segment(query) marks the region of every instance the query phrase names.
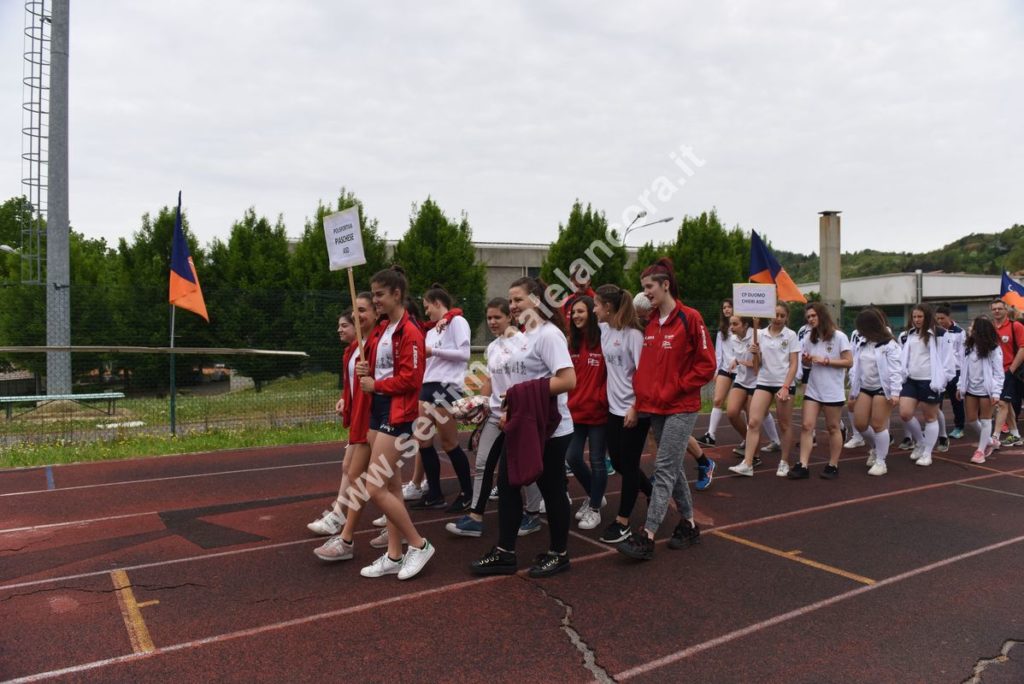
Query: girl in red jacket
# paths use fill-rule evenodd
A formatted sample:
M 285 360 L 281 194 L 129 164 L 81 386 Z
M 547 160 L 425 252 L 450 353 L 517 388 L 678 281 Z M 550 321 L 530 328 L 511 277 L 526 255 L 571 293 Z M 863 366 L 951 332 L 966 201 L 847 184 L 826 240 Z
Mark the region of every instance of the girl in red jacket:
M 347 505 L 359 501 L 352 496 L 351 484 L 360 480 L 366 472 L 370 456 L 368 437 L 371 396 L 361 391 L 355 371 L 359 358 L 355 329 L 356 322 L 360 326 L 364 349 L 375 323 L 374 309 L 370 293 L 364 292 L 357 296 L 355 313 L 343 314 L 339 324 L 339 334 L 342 340 L 347 343 L 342 366 L 342 395 L 336 405 L 336 410 L 342 418 L 343 425 L 349 429 L 349 437 L 343 464 L 344 473 L 338 497 L 331 511 L 325 512 L 322 518 L 308 525 L 309 529 L 318 534 L 334 535 L 320 547 L 314 550 L 315 555 L 325 561 L 339 561 L 354 558 L 353 536 L 361 516 L 361 507 Z M 341 514 L 342 501 L 346 502 L 345 516 Z
M 412 439 L 413 423 L 418 415 L 418 398 L 423 379 L 425 351 L 423 334 L 405 309 L 404 302 L 408 287 L 404 273 L 398 267 L 377 272 L 371 279 L 371 291 L 374 305 L 380 318 L 369 340 L 368 361 L 356 364 L 361 390 L 372 396 L 369 430 L 371 457 L 366 479 L 368 493 L 387 517 L 388 549 L 377 561 L 361 570 L 363 577 L 379 577 L 395 573 L 401 581 L 415 576 L 434 554 L 434 547 L 418 533 L 412 523 L 401 496 L 400 461 L 415 457 L 417 443 Z M 406 554 L 401 553 L 403 541 L 409 543 Z
M 568 405 L 574 428 L 573 437 L 566 455 L 566 459 L 575 477 L 588 495 L 575 515 L 580 529 L 593 529 L 601 523 L 600 509 L 604 505 L 608 474 L 605 465 L 605 429 L 608 418 L 607 373 L 601 342 L 602 335 L 594 310 L 594 300 L 588 295 L 578 295 L 572 305 L 568 345 L 577 380 L 576 388 L 568 394 Z M 590 446 L 589 454 L 590 468 L 585 464 L 583 458 L 584 446 L 588 441 Z
M 681 519 L 673 533 L 668 547 L 679 549 L 699 542 L 699 529 L 693 519 L 692 500 L 683 467 L 683 457 L 701 404 L 700 391 L 715 376 L 716 360 L 709 333 L 699 312 L 680 303 L 672 260 L 663 257 L 643 271 L 641 281 L 645 294 L 652 304 L 652 312 L 644 333 L 644 342 L 638 367 L 633 379 L 638 412 L 651 415 L 651 425 L 658 448 L 656 456 L 652 497 L 645 525 L 616 547 L 620 552 L 632 558 L 646 560 L 653 557 L 654 537 L 667 512 L 670 497 L 675 500 Z

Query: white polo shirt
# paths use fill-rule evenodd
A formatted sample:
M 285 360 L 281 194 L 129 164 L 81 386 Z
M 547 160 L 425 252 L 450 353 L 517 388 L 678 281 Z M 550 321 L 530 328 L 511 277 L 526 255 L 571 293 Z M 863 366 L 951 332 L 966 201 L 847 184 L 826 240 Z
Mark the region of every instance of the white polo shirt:
M 607 372 L 607 395 L 610 413 L 617 416 L 625 416 L 626 412 L 635 404 L 635 396 L 632 382 L 639 360 L 644 338 L 643 333 L 635 328 L 625 328 L 619 331 L 605 323 L 600 323 L 602 352 L 604 356 Z
M 757 378 L 757 385 L 772 387 L 782 387 L 784 383 L 789 370 L 791 354 L 799 354 L 800 347 L 796 332 L 785 326 L 777 335 L 772 334 L 769 327 L 758 332 L 758 342 L 761 353 L 761 365 Z M 795 385 L 796 376 L 793 380 Z
M 845 389 L 845 368 L 815 364 L 809 377 L 805 392 L 805 397 L 824 403 L 844 402 L 846 398 Z M 811 342 L 811 334 L 806 335 L 802 342 L 802 352 L 817 357 L 826 357 L 833 362 L 839 360 L 842 353 L 852 349 L 849 339 L 842 331 L 836 330 L 831 340 L 820 340 L 816 343 Z
M 755 387 L 757 378 L 753 371 L 755 369 L 738 362 L 749 362 L 752 358 L 752 354 L 749 349 L 753 342 L 753 328 L 748 328 L 745 336 L 741 339 L 734 334 L 730 336 L 734 352 L 734 357 L 738 363 L 736 367 L 736 375 L 734 383 L 745 388 L 750 389 Z

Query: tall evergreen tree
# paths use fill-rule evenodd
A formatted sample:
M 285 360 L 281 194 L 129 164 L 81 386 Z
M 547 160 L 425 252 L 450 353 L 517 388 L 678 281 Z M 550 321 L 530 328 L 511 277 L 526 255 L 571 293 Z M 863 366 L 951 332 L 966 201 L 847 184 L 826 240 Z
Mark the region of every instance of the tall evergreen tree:
M 467 216 L 463 213 L 458 221 L 450 219 L 429 196 L 420 206 L 414 206 L 409 229 L 395 246 L 395 261 L 405 270 L 409 283 L 411 296 L 419 298 L 435 282 L 441 284 L 454 297 L 457 306 L 461 307 L 473 330 L 482 323 L 486 292 L 486 267 L 476 261 L 476 250 L 472 242 L 472 232 Z
M 609 231 L 607 221 L 603 213 L 593 210 L 589 203 L 585 209 L 577 199 L 573 204 L 567 223 L 559 225 L 558 235 L 541 267 L 541 276 L 548 284 L 566 288 L 570 288 L 569 277 L 579 268 L 585 268 L 590 274 L 592 287 L 610 283 L 622 286 L 625 282 L 624 273 L 627 257 L 625 247 L 621 246 L 619 237 L 615 231 Z

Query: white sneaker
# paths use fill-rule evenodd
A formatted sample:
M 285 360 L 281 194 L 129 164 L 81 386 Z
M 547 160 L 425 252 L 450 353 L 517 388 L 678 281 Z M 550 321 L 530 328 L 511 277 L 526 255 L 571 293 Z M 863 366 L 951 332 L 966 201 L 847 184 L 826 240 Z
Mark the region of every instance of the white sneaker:
M 338 515 L 334 510 L 322 512 L 322 517 L 313 522 L 309 523 L 307 527 L 310 531 L 318 535 L 326 536 L 337 535 L 343 527 L 346 521 L 344 516 Z
M 579 521 L 582 520 L 586 512 L 590 509 L 589 502 L 589 497 L 587 497 L 582 503 L 579 508 L 575 514 L 575 520 Z
M 387 520 L 385 515 L 381 515 L 380 517 L 372 521 L 372 525 L 375 527 L 383 528 L 387 526 Z
M 401 568 L 398 574 L 398 579 L 403 580 L 410 579 L 419 573 L 434 554 L 435 550 L 433 546 L 424 537 L 424 546 L 422 549 L 411 546 L 408 548 L 401 564 Z
M 425 493 L 415 482 L 408 482 L 403 486 L 402 491 L 403 499 L 406 501 L 413 501 L 421 499 Z
M 781 451 L 781 445 L 777 442 L 770 442 L 759 450 L 762 453 L 775 453 Z
M 932 463 L 932 456 L 929 454 L 923 454 L 916 460 L 916 465 L 921 466 L 930 466 Z
M 881 476 L 887 474 L 887 466 L 885 462 L 876 460 L 867 473 L 872 476 Z
M 494 501 L 498 499 L 499 498 L 497 486 L 494 486 L 491 491 L 489 496 L 489 500 Z
M 741 463 L 727 468 L 731 471 L 737 474 L 749 477 L 753 477 L 754 471 L 752 465 L 748 465 L 745 463 Z
M 360 573 L 363 577 L 376 578 L 391 574 L 398 574 L 402 568 L 404 559 L 399 561 L 394 561 L 390 559 L 386 552 L 372 564 L 361 569 Z
M 314 554 L 323 561 L 338 561 L 352 559 L 354 556 L 354 544 L 344 542 L 340 534 L 330 538 L 321 546 L 314 550 Z
M 778 477 L 787 477 L 790 469 L 789 463 L 781 460 L 777 468 L 776 475 Z
M 866 466 L 870 467 L 874 466 L 877 460 L 877 452 L 875 448 L 869 449 L 868 456 L 866 462 Z
M 922 457 L 924 451 L 923 446 L 919 445 L 915 445 L 910 457 L 911 461 L 916 461 Z
M 577 526 L 582 530 L 588 530 L 596 528 L 597 526 L 601 524 L 601 516 L 600 511 L 592 509 L 588 506 Z
M 383 529 L 378 536 L 370 540 L 369 545 L 374 548 L 387 548 L 389 539 L 389 534 L 387 529 Z M 407 539 L 403 538 L 401 543 L 408 544 Z
M 850 449 L 858 448 L 864 446 L 865 442 L 862 436 L 858 434 L 853 435 L 845 444 L 844 442 L 843 448 Z

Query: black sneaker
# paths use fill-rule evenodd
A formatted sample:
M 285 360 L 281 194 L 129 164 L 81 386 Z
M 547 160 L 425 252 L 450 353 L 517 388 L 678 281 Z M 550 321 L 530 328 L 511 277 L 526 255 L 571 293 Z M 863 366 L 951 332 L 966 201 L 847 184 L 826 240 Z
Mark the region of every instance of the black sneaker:
M 838 471 L 838 467 L 830 464 L 828 464 L 820 474 L 820 477 L 824 479 L 832 480 L 837 478 L 839 474 Z
M 939 452 L 948 452 L 949 450 L 950 442 L 949 437 L 939 437 L 936 445 L 935 450 Z
M 539 578 L 548 577 L 564 571 L 570 569 L 570 563 L 567 553 L 560 554 L 549 551 L 536 557 L 534 564 L 529 568 L 528 575 L 532 578 Z
M 467 512 L 471 506 L 471 500 L 460 494 L 455 499 L 450 506 L 445 509 L 445 513 L 460 513 Z
M 786 478 L 793 480 L 804 479 L 809 479 L 809 472 L 807 468 L 800 463 L 792 466 Z
M 476 575 L 508 575 L 515 574 L 517 570 L 517 560 L 514 552 L 500 550 L 498 547 L 493 547 L 490 551 L 478 560 L 471 563 L 471 572 Z
M 899 444 L 897 448 L 905 451 L 913 449 L 915 445 L 913 441 L 910 437 L 905 437 Z
M 705 433 L 703 436 L 697 439 L 698 443 L 704 446 L 715 446 L 716 442 L 715 438 L 709 433 Z
M 614 519 L 606 528 L 598 540 L 607 544 L 617 544 L 624 541 L 629 537 L 630 531 L 629 526 L 620 524 Z
M 617 544 L 616 549 L 624 555 L 637 560 L 649 560 L 653 558 L 654 550 L 654 541 L 648 537 L 644 531 L 636 531 L 631 533 L 629 537 L 621 543 Z
M 688 520 L 682 519 L 674 530 L 672 536 L 668 542 L 669 549 L 682 549 L 700 543 L 700 531 L 698 526 L 689 522 Z
M 754 456 L 752 463 L 752 467 L 757 467 L 761 465 L 762 461 L 760 457 L 758 456 Z
M 418 500 L 413 502 L 409 506 L 409 510 L 423 510 L 444 509 L 446 506 L 446 502 L 443 496 L 436 499 L 430 499 L 428 495 L 425 495 Z

